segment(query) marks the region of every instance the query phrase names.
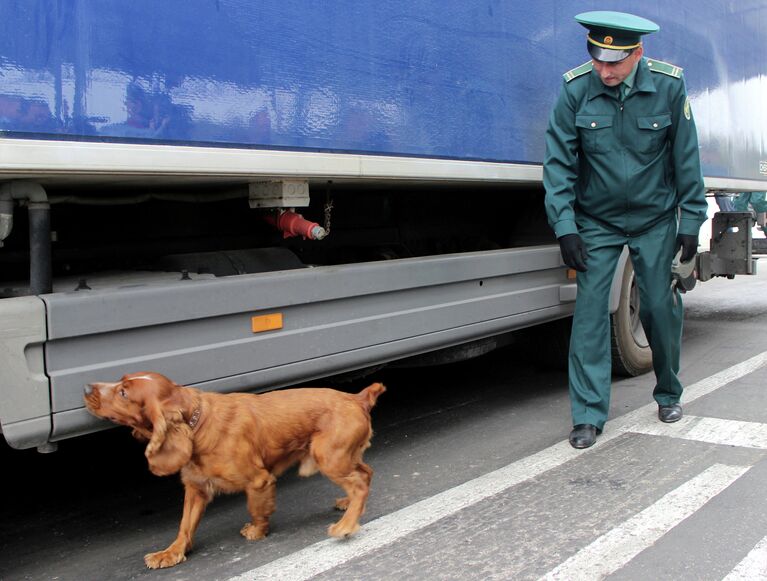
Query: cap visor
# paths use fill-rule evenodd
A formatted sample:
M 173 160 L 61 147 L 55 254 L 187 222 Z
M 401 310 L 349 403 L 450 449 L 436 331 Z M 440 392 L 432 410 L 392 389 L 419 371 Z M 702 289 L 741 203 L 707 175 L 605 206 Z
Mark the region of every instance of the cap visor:
M 587 44 L 587 48 L 590 55 L 596 60 L 610 63 L 622 61 L 630 55 L 632 51 L 630 50 L 619 50 L 602 48 L 589 42 Z

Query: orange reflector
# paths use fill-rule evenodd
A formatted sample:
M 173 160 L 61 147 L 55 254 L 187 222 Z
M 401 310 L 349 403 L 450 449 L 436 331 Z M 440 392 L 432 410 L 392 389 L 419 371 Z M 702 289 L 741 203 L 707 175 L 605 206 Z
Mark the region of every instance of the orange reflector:
M 577 274 L 575 269 L 567 269 L 567 278 L 568 280 L 572 280 L 576 279 L 576 276 Z
M 282 313 L 273 313 L 267 315 L 255 316 L 251 318 L 251 328 L 253 333 L 257 333 L 271 330 L 280 329 L 283 327 Z

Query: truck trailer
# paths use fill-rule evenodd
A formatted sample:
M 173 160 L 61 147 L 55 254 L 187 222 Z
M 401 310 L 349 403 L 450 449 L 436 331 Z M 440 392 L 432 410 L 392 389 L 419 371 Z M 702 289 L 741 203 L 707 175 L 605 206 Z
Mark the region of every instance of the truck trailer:
M 564 334 L 577 289 L 545 218 L 542 181 L 543 135 L 564 73 L 587 60 L 585 31 L 572 20 L 575 12 L 597 9 L 636 11 L 660 24 L 661 32 L 645 40 L 645 55 L 683 67 L 699 133 L 706 188 L 712 193 L 767 190 L 767 75 L 767 0 L 681 0 L 672 6 L 612 0 L 577 3 L 444 0 L 310 3 L 298 0 L 247 2 L 240 0 L 2 0 L 0 12 L 0 427 L 10 447 L 52 451 L 59 441 L 107 427 L 85 411 L 82 386 L 146 369 L 161 372 L 182 384 L 220 392 L 273 389 L 330 376 L 368 372 L 395 361 L 446 362 L 479 355 L 506 343 L 510 332 L 545 325 Z M 630 262 L 624 257 L 614 279 L 612 306 L 616 371 L 635 375 L 650 369 L 650 353 L 637 316 L 639 305 Z M 708 275 L 722 274 L 714 260 Z

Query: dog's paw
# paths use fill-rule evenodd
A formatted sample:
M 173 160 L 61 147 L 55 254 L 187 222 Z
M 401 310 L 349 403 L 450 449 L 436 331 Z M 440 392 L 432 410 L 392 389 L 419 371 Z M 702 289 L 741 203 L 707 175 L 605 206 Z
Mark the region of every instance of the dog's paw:
M 340 538 L 347 538 L 353 535 L 360 529 L 360 525 L 356 523 L 349 525 L 340 521 L 332 525 L 328 529 L 328 533 L 331 537 Z
M 350 501 L 348 497 L 344 497 L 342 498 L 338 498 L 335 503 L 334 508 L 338 510 L 345 511 L 348 507 L 350 503 Z
M 242 536 L 249 540 L 258 540 L 262 539 L 266 537 L 269 531 L 268 523 L 264 523 L 256 525 L 252 523 L 246 523 L 241 530 L 240 533 Z
M 144 558 L 145 563 L 148 568 L 153 569 L 165 568 L 174 566 L 186 560 L 186 556 L 183 552 L 168 550 L 161 551 L 147 554 Z

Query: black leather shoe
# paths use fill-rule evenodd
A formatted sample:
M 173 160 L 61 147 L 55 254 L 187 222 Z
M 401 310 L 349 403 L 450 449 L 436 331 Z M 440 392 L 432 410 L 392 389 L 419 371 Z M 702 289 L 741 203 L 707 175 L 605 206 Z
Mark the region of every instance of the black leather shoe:
M 590 447 L 596 442 L 597 430 L 596 426 L 589 424 L 579 424 L 574 426 L 569 437 L 569 442 L 571 446 L 577 449 L 581 449 Z
M 658 415 L 661 422 L 668 423 L 678 422 L 682 417 L 683 413 L 681 405 L 679 403 L 664 406 L 659 404 Z

